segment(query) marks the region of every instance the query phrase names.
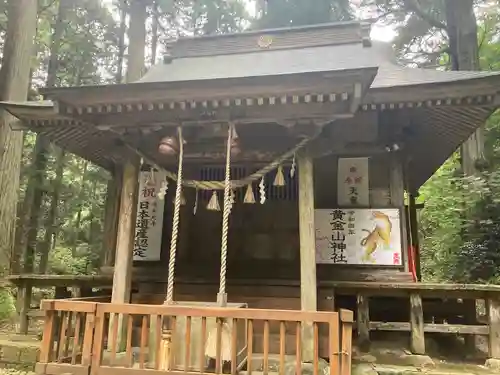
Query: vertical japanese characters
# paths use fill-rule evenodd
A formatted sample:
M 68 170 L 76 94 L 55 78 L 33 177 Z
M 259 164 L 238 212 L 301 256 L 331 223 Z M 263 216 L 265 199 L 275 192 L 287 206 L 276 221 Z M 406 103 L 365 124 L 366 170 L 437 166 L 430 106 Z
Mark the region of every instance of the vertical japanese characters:
M 143 171 L 140 175 L 139 195 L 138 199 L 136 223 L 135 238 L 133 252 L 133 257 L 135 261 L 155 261 L 160 259 L 161 249 L 161 241 L 163 221 L 163 217 L 164 201 L 159 199 L 158 194 L 160 190 L 163 179 L 159 176 L 155 179 L 151 173 L 147 171 Z
M 341 210 L 334 210 L 330 212 L 331 219 L 330 224 L 332 233 L 330 239 L 329 244 L 331 251 L 330 259 L 335 263 L 347 263 L 347 260 L 345 252 L 347 248 L 346 241 L 345 229 L 346 223 L 344 220 L 345 212 Z
M 332 264 L 366 265 L 383 266 L 402 266 L 402 258 L 401 227 L 399 209 L 389 208 L 380 209 L 360 208 L 336 208 L 332 209 L 315 209 L 316 251 L 317 263 Z M 380 216 L 386 217 L 391 224 L 391 229 L 385 234 L 379 231 L 386 229 L 381 222 Z
M 369 158 L 339 158 L 338 165 L 338 182 L 337 186 L 338 190 L 337 197 L 339 207 L 343 208 L 350 207 L 369 207 Z

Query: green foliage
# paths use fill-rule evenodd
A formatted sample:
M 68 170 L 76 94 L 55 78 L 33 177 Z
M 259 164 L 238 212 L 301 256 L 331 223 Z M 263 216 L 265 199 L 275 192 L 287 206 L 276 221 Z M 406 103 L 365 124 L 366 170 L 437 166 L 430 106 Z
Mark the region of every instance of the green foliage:
M 261 18 L 256 21 L 253 27 L 258 29 L 297 26 L 331 22 L 336 21 L 347 21 L 353 19 L 353 10 L 348 0 L 314 0 L 314 7 L 310 2 L 298 0 L 276 0 L 267 2 L 267 8 Z
M 422 243 L 422 264 L 424 277 L 428 280 L 437 281 L 470 282 L 500 282 L 500 254 L 497 249 L 500 238 L 500 146 L 499 142 L 500 128 L 500 114 L 496 113 L 488 120 L 485 137 L 485 151 L 489 166 L 476 177 L 463 177 L 459 172 L 459 162 L 457 154 L 443 166 L 420 190 L 420 199 L 426 203 L 422 212 L 420 224 Z
M 49 259 L 49 273 L 58 274 L 68 274 L 83 275 L 93 273 L 89 266 L 91 265 L 91 258 L 89 258 L 90 253 L 86 251 L 81 251 L 74 256 L 72 249 L 65 247 L 56 247 L 50 252 Z
M 4 321 L 12 319 L 16 312 L 15 305 L 15 301 L 11 291 L 7 288 L 2 287 L 0 290 L 0 321 Z

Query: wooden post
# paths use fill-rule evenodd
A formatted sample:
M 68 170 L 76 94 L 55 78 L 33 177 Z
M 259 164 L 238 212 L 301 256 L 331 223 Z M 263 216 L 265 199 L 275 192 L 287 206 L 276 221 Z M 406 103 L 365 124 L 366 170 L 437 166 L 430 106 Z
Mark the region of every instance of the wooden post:
M 477 320 L 476 299 L 463 299 L 464 314 L 464 318 L 465 322 L 463 323 L 470 325 L 474 325 L 478 324 Z M 473 334 L 468 334 L 464 336 L 464 342 L 465 348 L 468 353 L 474 354 L 476 351 L 476 336 Z
M 115 259 L 112 294 L 112 303 L 130 303 L 131 284 L 136 213 L 138 194 L 139 173 L 140 169 L 138 163 L 127 162 L 123 169 L 123 173 L 121 190 Z M 127 75 L 126 79 L 128 83 L 139 80 L 144 72 L 146 33 L 145 29 L 146 17 L 146 5 L 144 1 L 135 0 L 130 3 L 130 20 Z M 117 319 L 118 329 L 118 341 L 120 350 L 123 349 L 125 327 L 122 314 L 115 314 L 110 317 L 110 328 L 114 324 L 113 320 Z
M 357 298 L 357 317 L 356 321 L 358 340 L 358 345 L 360 349 L 364 352 L 369 351 L 370 345 L 370 329 L 369 325 L 370 321 L 369 314 L 369 301 L 368 297 L 358 293 Z
M 390 185 L 391 203 L 392 207 L 400 209 L 400 219 L 402 231 L 402 239 L 401 243 L 404 256 L 403 259 L 405 271 L 409 272 L 408 255 L 408 246 L 406 224 L 406 215 L 404 201 L 404 181 L 403 166 L 401 161 L 396 154 L 391 160 L 390 175 Z
M 130 303 L 133 251 L 135 229 L 136 211 L 138 191 L 138 180 L 139 168 L 137 164 L 128 162 L 124 168 L 120 205 L 120 215 L 118 223 L 118 231 L 112 292 L 111 303 Z M 119 315 L 119 329 L 118 330 L 119 334 L 118 343 L 122 344 L 123 322 L 123 315 Z M 111 318 L 111 321 L 118 316 L 116 315 Z
M 422 300 L 420 295 L 416 293 L 412 293 L 410 296 L 410 314 L 411 336 L 411 349 L 414 354 L 425 355 L 424 325 L 423 314 Z
M 418 224 L 418 220 L 416 202 L 414 193 L 410 193 L 409 196 L 408 209 L 409 207 L 409 217 L 408 219 L 410 224 L 410 228 L 411 244 L 415 250 L 413 260 L 414 258 L 416 273 L 417 281 L 421 281 L 421 269 L 420 258 L 419 245 Z
M 24 335 L 28 333 L 29 323 L 29 318 L 28 314 L 30 309 L 32 292 L 32 286 L 30 281 L 24 280 L 18 287 L 18 291 L 17 302 L 18 306 L 19 318 L 18 333 Z
M 301 309 L 304 311 L 316 311 L 317 307 L 317 289 L 316 270 L 315 247 L 314 205 L 313 163 L 311 156 L 306 152 L 300 152 L 297 156 L 298 175 L 299 211 L 300 262 L 301 282 Z M 314 337 L 312 324 L 302 324 L 302 362 L 309 362 L 313 360 L 314 352 Z
M 490 329 L 489 338 L 489 357 L 493 359 L 500 359 L 500 302 L 498 299 L 490 298 L 488 301 L 488 313 L 489 331 Z
M 117 235 L 117 229 L 119 213 L 120 201 L 121 179 L 122 177 L 120 173 L 115 172 L 107 185 L 107 193 L 105 207 L 104 230 L 103 253 L 102 265 L 109 267 L 113 266 L 115 258 Z
M 341 325 L 341 375 L 351 375 L 352 349 L 352 339 L 353 317 L 353 311 L 341 309 L 339 312 Z

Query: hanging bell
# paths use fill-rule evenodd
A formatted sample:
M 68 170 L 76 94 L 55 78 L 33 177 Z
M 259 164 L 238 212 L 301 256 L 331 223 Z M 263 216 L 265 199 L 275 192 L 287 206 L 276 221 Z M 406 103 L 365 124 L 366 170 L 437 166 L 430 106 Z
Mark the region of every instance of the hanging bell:
M 158 151 L 160 154 L 172 156 L 178 153 L 179 147 L 178 140 L 174 137 L 169 136 L 161 139 L 159 144 Z
M 207 210 L 216 211 L 221 211 L 218 198 L 217 193 L 218 192 L 214 191 L 207 206 Z
M 285 180 L 282 166 L 280 164 L 277 169 L 277 172 L 274 181 L 273 185 L 276 186 L 281 187 L 285 186 Z
M 236 156 L 240 154 L 241 153 L 241 149 L 239 139 L 233 139 L 231 143 L 230 151 L 232 156 Z
M 253 204 L 256 202 L 252 186 L 252 184 L 247 185 L 247 189 L 244 198 L 243 203 L 249 204 Z

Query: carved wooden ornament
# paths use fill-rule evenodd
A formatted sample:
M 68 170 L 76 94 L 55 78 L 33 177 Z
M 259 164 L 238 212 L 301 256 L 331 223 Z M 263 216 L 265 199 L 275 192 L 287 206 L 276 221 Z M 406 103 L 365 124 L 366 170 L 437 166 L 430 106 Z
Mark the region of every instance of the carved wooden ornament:
M 268 35 L 264 35 L 260 36 L 257 43 L 260 48 L 268 48 L 272 45 L 273 41 L 273 40 L 272 36 Z

